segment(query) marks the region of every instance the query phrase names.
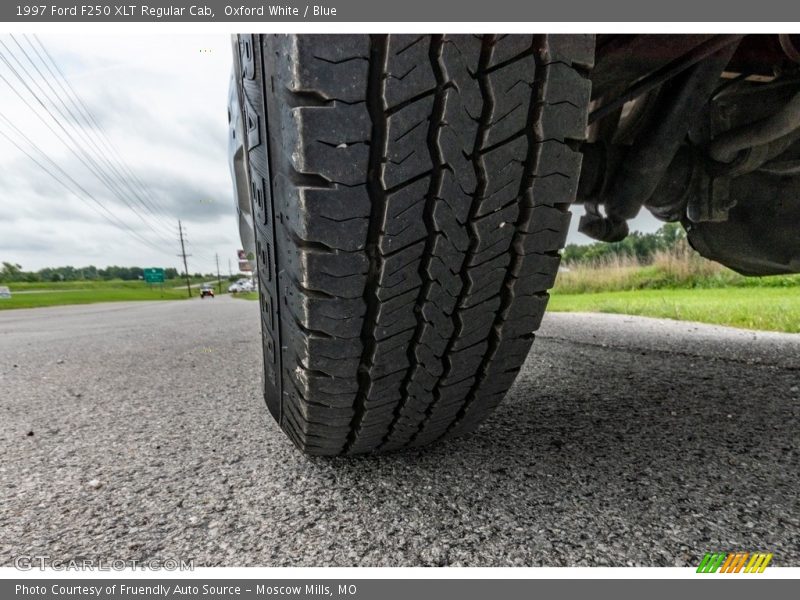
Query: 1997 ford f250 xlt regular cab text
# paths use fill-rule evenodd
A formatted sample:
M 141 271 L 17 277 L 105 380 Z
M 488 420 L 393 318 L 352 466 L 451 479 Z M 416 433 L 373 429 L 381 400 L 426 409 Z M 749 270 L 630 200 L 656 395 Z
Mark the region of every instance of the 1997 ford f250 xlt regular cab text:
M 351 454 L 419 446 L 472 430 L 500 403 L 528 354 L 545 309 L 569 223 L 571 204 L 583 203 L 582 233 L 611 243 L 627 236 L 628 222 L 644 207 L 661 220 L 682 223 L 692 246 L 701 254 L 749 276 L 800 272 L 800 37 L 791 35 L 536 35 L 238 35 L 234 40 L 235 65 L 230 96 L 230 150 L 244 245 L 257 258 L 267 406 L 294 443 L 308 454 Z

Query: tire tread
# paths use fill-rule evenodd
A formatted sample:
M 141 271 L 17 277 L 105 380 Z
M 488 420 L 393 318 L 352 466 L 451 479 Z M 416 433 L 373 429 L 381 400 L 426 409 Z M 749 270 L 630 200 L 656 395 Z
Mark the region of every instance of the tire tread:
M 251 179 L 263 184 L 253 192 L 260 278 L 262 298 L 262 321 L 265 334 L 265 395 L 273 413 L 294 443 L 310 454 L 353 454 L 418 446 L 472 430 L 498 405 L 526 358 L 547 303 L 569 222 L 568 206 L 574 199 L 581 159 L 576 147 L 585 132 L 593 45 L 591 36 L 252 35 L 254 80 L 262 87 L 243 81 L 245 113 L 257 118 L 262 143 L 248 145 Z

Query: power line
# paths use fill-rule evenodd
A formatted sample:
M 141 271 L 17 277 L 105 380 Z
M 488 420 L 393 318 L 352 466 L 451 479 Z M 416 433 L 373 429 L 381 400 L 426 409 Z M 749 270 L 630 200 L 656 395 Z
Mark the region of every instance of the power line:
M 87 128 L 82 125 L 79 118 L 64 100 L 64 96 L 74 105 L 68 94 L 60 94 L 52 85 L 49 78 L 42 73 L 15 36 L 10 36 L 36 70 L 40 77 L 72 118 L 70 124 L 73 130 L 82 134 L 83 139 L 93 147 L 99 158 L 110 170 L 115 177 L 121 188 L 125 190 L 128 198 L 138 202 L 147 212 L 151 214 L 161 227 L 165 227 L 164 223 L 149 205 L 131 185 L 127 178 L 123 175 L 118 167 L 109 160 L 108 153 L 102 149 L 94 139 L 98 137 L 91 127 Z M 64 88 L 49 67 L 43 60 L 37 49 L 27 40 L 32 49 L 54 80 L 65 93 Z M 48 97 L 54 107 L 56 106 Z M 63 113 L 59 112 L 66 119 Z
M 195 256 L 201 260 L 206 263 L 213 264 L 215 259 L 208 255 L 203 253 L 199 253 L 195 250 L 193 250 Z M 184 225 L 184 238 L 187 245 L 192 250 L 192 244 L 188 237 L 186 233 L 187 228 Z
M 96 176 L 101 180 L 110 191 L 136 214 L 143 223 L 164 241 L 171 243 L 163 234 L 159 233 L 129 200 L 116 188 L 114 183 L 88 152 L 77 142 L 73 136 L 53 113 L 4 55 L 0 51 L 0 58 L 62 131 L 72 143 L 70 146 L 47 122 L 41 115 L 7 79 L 1 76 L 3 80 L 26 105 L 71 152 Z M 26 76 L 30 78 L 46 98 L 47 95 L 38 83 L 32 78 L 27 70 L 1 39 L 0 43 L 18 64 Z M 56 110 L 66 119 L 62 112 L 53 103 Z
M 120 162 L 131 177 L 139 186 L 156 206 L 160 206 L 150 190 L 139 178 L 126 162 L 117 148 L 110 139 L 103 126 L 99 123 L 80 97 L 75 91 L 71 84 L 52 56 L 36 34 L 33 34 L 33 38 L 37 41 L 42 50 L 49 60 L 82 108 L 86 115 L 90 120 L 97 131 L 101 133 L 107 147 L 116 155 Z M 161 207 L 161 211 L 166 217 L 171 215 Z
M 110 217 L 101 213 L 78 194 L 76 195 L 108 222 L 134 236 L 141 242 L 160 253 L 164 250 L 142 236 L 130 227 L 106 207 L 95 197 L 76 181 L 12 123 L 6 116 L 0 113 L 0 118 L 9 125 L 49 162 L 80 191 L 107 213 Z M 4 131 L 0 130 L 0 134 L 50 176 L 67 189 L 71 193 L 76 194 L 64 181 L 23 148 Z
M 203 253 L 199 253 L 195 250 L 193 256 L 194 256 L 200 259 L 204 262 L 212 265 L 215 261 L 215 259 Z M 183 226 L 183 235 L 184 241 L 189 248 L 191 249 L 192 244 L 189 238 L 187 228 L 186 226 Z
M 6 83 L 31 111 L 53 134 L 75 157 L 91 170 L 82 157 L 77 153 L 75 149 L 66 142 L 64 140 L 59 134 L 30 104 L 8 80 L 0 73 L 0 80 Z M 165 237 L 159 236 L 162 241 L 168 241 Z M 5 61 L 5 57 L 0 54 L 0 58 Z M 131 208 L 127 202 L 124 203 Z M 43 151 L 39 151 L 46 155 Z
M 50 103 L 69 124 L 76 133 L 82 134 L 82 139 L 90 144 L 97 151 L 97 155 L 111 170 L 112 174 L 116 176 L 119 187 L 126 192 L 128 198 L 138 203 L 156 219 L 160 220 L 153 210 L 130 184 L 95 141 L 92 136 L 92 128 L 87 129 L 81 124 L 79 119 L 64 100 L 63 95 L 74 104 L 69 95 L 54 74 L 52 70 L 43 59 L 37 48 L 26 38 L 31 48 L 52 77 L 65 93 L 60 95 L 50 83 L 50 79 L 45 76 L 16 37 L 12 33 L 11 38 L 48 88 L 70 115 L 71 120 L 64 114 L 36 81 L 32 79 L 38 88 Z M 15 60 L 25 72 L 27 76 L 29 74 L 18 58 L 12 55 Z M 159 223 L 163 228 L 166 224 L 160 221 Z M 104 172 L 107 178 L 111 179 L 110 175 Z M 10 52 L 7 46 L 2 45 Z
M 115 170 L 153 215 L 164 225 L 170 228 L 160 215 L 169 216 L 146 185 L 142 182 L 126 162 L 105 131 L 88 108 L 83 100 L 77 93 L 55 60 L 38 37 L 34 35 L 33 37 L 41 48 L 42 54 L 26 34 L 25 38 L 31 48 L 67 98 L 87 125 L 89 130 L 100 143 L 104 145 L 115 162 Z M 147 201 L 137 193 L 129 182 L 132 181 L 147 198 Z M 19 42 L 12 36 L 19 47 Z M 42 53 L 46 56 L 50 64 L 45 59 Z
M 72 145 L 66 141 L 53 130 L 39 112 L 27 102 L 17 89 L 7 79 L 6 82 L 36 116 L 45 123 L 61 142 L 119 199 L 134 212 L 145 225 L 165 241 L 169 239 L 155 229 L 137 208 L 135 199 L 131 200 L 124 191 L 103 168 L 91 154 L 87 152 L 58 118 L 49 108 L 5 56 L 0 53 L 0 58 L 67 137 Z M 37 88 L 59 114 L 69 123 L 70 120 L 48 95 L 39 83 L 28 71 L 19 59 L 1 39 L 0 43 L 14 60 L 26 76 Z M 71 128 L 77 132 L 77 128 L 70 123 Z M 45 78 L 45 83 L 49 84 Z M 76 150 L 80 152 L 80 156 Z
M 118 199 L 137 216 L 158 241 L 152 241 L 142 234 L 148 231 L 132 229 L 124 218 L 90 192 L 23 132 L 8 118 L 0 113 L 0 117 L 24 142 L 17 143 L 13 137 L 0 130 L 0 134 L 69 192 L 75 195 L 108 222 L 154 250 L 162 252 L 161 242 L 171 247 L 174 243 L 174 229 L 165 223 L 160 215 L 167 215 L 150 189 L 129 166 L 105 130 L 92 113 L 38 36 L 33 36 L 41 50 L 25 35 L 28 51 L 15 36 L 10 35 L 21 53 L 19 57 L 1 38 L 0 60 L 21 85 L 20 89 L 0 72 L 0 81 L 9 87 L 29 111 L 33 113 L 68 151 Z M 185 270 L 188 278 L 187 250 L 189 243 L 185 228 L 180 221 L 178 231 Z M 194 254 L 209 264 L 216 264 L 219 272 L 218 253 L 213 259 L 203 254 Z M 22 61 L 21 55 L 38 75 L 38 80 Z M 170 232 L 168 238 L 152 225 L 157 225 Z M 25 142 L 33 149 L 29 152 L 21 146 Z M 32 98 L 33 104 L 26 98 L 25 91 Z

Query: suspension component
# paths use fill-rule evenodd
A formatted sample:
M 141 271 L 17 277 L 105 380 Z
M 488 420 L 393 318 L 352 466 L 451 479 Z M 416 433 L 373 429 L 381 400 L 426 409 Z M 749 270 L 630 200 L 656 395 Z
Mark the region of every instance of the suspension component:
M 660 94 L 653 112 L 662 116 L 647 135 L 640 136 L 626 152 L 602 197 L 592 206 L 587 206 L 587 212 L 580 220 L 579 231 L 602 241 L 615 242 L 624 239 L 628 233 L 627 221 L 635 216 L 654 192 L 685 138 L 690 127 L 716 87 L 719 77 L 735 50 L 736 44 L 729 44 L 712 54 L 665 85 Z M 603 203 L 606 216 L 601 216 L 596 203 Z
M 709 146 L 708 153 L 711 158 L 717 161 L 725 163 L 731 162 L 739 152 L 759 147 L 766 148 L 763 152 L 768 152 L 769 144 L 790 135 L 800 127 L 800 93 L 796 93 L 786 104 L 783 108 L 766 118 L 737 128 L 715 137 Z

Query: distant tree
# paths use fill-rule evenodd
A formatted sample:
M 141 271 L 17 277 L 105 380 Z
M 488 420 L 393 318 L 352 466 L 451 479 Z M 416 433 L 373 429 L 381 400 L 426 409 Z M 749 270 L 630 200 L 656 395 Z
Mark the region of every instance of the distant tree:
M 686 233 L 683 227 L 678 223 L 667 223 L 658 230 L 663 236 L 665 242 L 669 247 L 673 247 L 679 243 L 686 239 Z
M 18 281 L 22 273 L 22 268 L 19 264 L 2 261 L 2 270 L 0 270 L 0 281 L 9 282 L 14 281 Z
M 96 280 L 98 276 L 96 267 L 92 265 L 79 269 L 80 275 L 82 279 L 91 280 Z
M 641 262 L 649 262 L 656 252 L 673 248 L 685 239 L 685 232 L 679 223 L 667 223 L 653 233 L 632 232 L 624 240 L 615 243 L 597 242 L 583 245 L 569 244 L 564 250 L 562 254 L 564 262 L 578 263 L 591 261 L 607 257 L 620 256 L 628 256 L 637 258 Z
M 8 262 L 2 262 L 0 270 L 0 282 L 49 282 L 121 279 L 125 281 L 143 279 L 144 268 L 136 266 L 132 267 L 112 266 L 101 268 L 92 265 L 81 267 L 66 266 L 58 267 L 46 267 L 34 272 L 30 271 L 23 271 L 19 264 Z M 178 271 L 174 268 L 166 268 L 165 277 L 171 279 L 178 277 Z

